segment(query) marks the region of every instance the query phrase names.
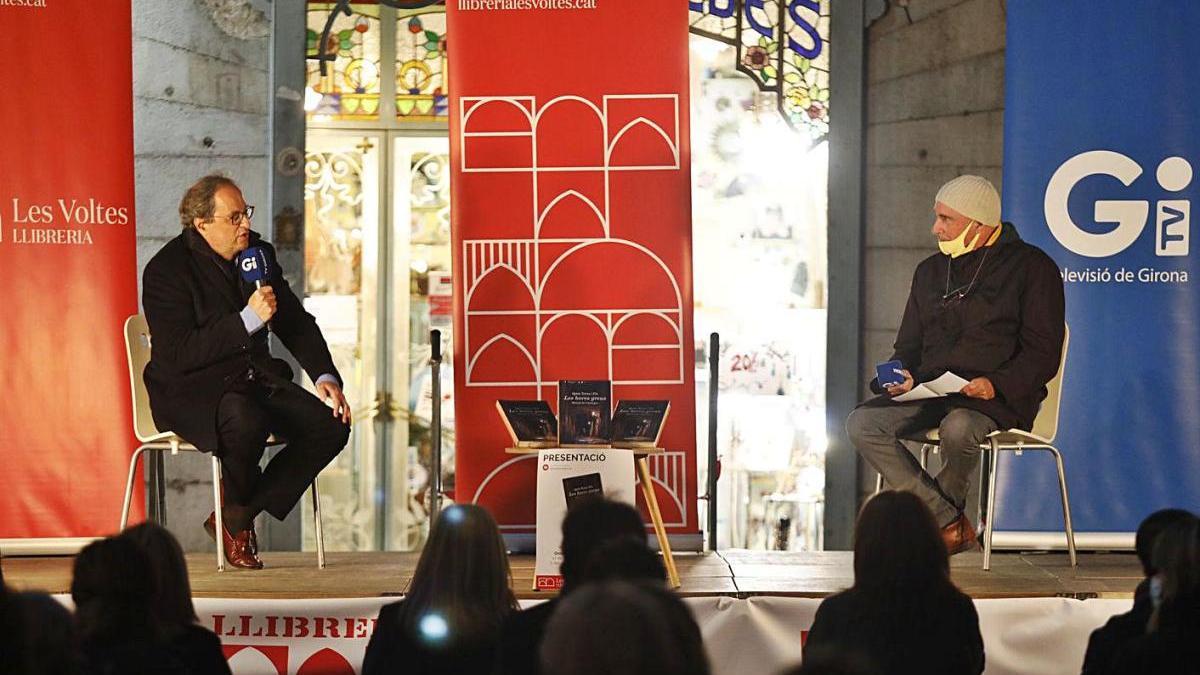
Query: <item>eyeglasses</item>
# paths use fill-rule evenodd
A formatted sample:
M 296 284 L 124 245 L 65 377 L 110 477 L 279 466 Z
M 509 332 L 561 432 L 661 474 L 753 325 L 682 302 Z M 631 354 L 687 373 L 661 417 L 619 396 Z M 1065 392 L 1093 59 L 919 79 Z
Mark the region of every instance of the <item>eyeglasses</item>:
M 212 216 L 213 219 L 221 218 L 224 219 L 228 219 L 234 227 L 239 227 L 244 220 L 248 222 L 252 219 L 255 209 L 255 207 L 251 205 L 247 205 L 244 211 L 236 211 L 224 216 Z

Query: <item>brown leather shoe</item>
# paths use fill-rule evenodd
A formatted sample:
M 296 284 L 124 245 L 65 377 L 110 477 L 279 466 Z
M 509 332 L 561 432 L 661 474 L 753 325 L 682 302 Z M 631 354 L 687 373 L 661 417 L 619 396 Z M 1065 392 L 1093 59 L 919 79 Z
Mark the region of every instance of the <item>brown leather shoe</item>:
M 972 549 L 975 545 L 975 531 L 965 514 L 961 514 L 958 518 L 941 529 L 941 534 L 949 555 L 952 555 Z
M 221 527 L 226 561 L 232 566 L 245 569 L 263 569 L 263 563 L 257 556 L 257 544 L 252 527 L 238 532 L 236 536 L 230 534 L 227 528 Z M 204 530 L 215 540 L 216 529 L 214 511 L 204 523 Z

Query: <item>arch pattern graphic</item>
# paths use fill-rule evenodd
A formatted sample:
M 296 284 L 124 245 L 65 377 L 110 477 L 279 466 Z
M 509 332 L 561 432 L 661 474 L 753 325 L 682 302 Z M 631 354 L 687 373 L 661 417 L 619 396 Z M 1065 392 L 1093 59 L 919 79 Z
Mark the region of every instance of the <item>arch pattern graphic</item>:
M 594 202 L 574 189 L 563 190 L 548 200 L 543 208 L 536 209 L 529 227 L 529 239 L 472 239 L 463 241 L 466 344 L 470 345 L 472 319 L 483 317 L 536 315 L 538 330 L 537 344 L 522 345 L 532 360 L 539 391 L 556 383 L 542 381 L 542 338 L 547 327 L 563 315 L 576 314 L 590 315 L 603 328 L 608 344 L 610 373 L 615 329 L 628 315 L 649 312 L 659 315 L 671 325 L 679 339 L 672 347 L 679 352 L 679 368 L 675 378 L 649 381 L 613 381 L 614 385 L 682 384 L 684 380 L 683 309 L 679 284 L 671 270 L 653 250 L 638 242 L 613 236 L 610 217 L 611 177 L 613 171 L 680 171 L 679 98 L 677 94 L 604 95 L 601 105 L 575 95 L 558 96 L 540 106 L 534 97 L 516 96 L 463 97 L 460 101 L 461 124 L 459 132 L 463 173 L 530 173 L 533 204 L 539 203 L 539 174 L 567 171 L 600 173 L 603 177 L 603 205 Z M 600 244 L 615 244 L 635 248 L 663 270 L 675 301 L 673 306 L 651 309 L 636 307 L 631 297 L 630 309 L 580 307 L 543 309 L 542 296 L 548 281 L 561 263 L 575 253 Z M 555 104 L 574 102 L 585 104 L 567 109 L 579 114 L 596 116 L 603 127 L 606 141 L 604 166 L 539 167 L 534 146 L 539 121 Z M 477 306 L 472 295 L 485 276 L 503 267 L 521 279 L 533 300 L 533 310 L 514 310 Z M 612 155 L 630 130 L 644 125 L 662 139 L 672 161 L 668 164 L 611 164 Z M 527 138 L 530 145 L 529 161 L 506 166 L 474 166 L 471 161 L 471 139 L 496 137 Z M 596 215 L 596 221 L 579 226 L 590 235 L 564 238 L 541 238 L 541 227 L 548 214 L 567 199 L 577 199 Z M 624 108 L 642 103 L 661 105 L 665 101 L 671 104 L 671 122 L 657 121 L 638 114 L 613 133 L 609 126 L 610 104 L 618 101 Z M 514 106 L 529 121 L 528 129 L 489 129 L 474 116 L 481 108 L 497 105 Z M 473 367 L 491 341 L 468 353 L 467 387 L 529 386 L 531 382 L 480 382 L 472 378 Z M 601 236 L 594 236 L 597 222 L 602 229 Z M 619 349 L 638 348 L 627 344 Z M 660 350 L 665 345 L 651 345 Z

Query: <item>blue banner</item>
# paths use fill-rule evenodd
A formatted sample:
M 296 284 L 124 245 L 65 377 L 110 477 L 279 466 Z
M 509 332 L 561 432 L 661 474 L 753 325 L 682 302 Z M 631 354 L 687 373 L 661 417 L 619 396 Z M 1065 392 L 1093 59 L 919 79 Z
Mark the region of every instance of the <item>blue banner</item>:
M 1154 0 L 1135 3 L 1088 0 L 1009 0 L 1007 7 L 1006 102 L 1004 126 L 1003 219 L 1014 222 L 1024 238 L 1046 251 L 1059 265 L 1065 281 L 1070 342 L 1056 446 L 1064 453 L 1076 532 L 1130 532 L 1152 511 L 1169 505 L 1200 510 L 1200 251 L 1191 242 L 1191 206 L 1200 188 L 1192 170 L 1200 158 L 1200 92 L 1196 86 L 1200 64 L 1200 3 Z M 1062 520 L 1052 463 L 1036 454 L 1002 458 L 997 529 L 1062 531 Z

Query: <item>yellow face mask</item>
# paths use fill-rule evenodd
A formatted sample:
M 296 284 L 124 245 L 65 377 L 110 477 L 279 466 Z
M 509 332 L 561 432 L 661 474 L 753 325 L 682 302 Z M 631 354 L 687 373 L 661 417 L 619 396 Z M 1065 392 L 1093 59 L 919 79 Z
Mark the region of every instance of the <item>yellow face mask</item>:
M 967 234 L 971 231 L 973 225 L 977 224 L 976 221 L 970 221 L 960 234 L 959 236 L 954 239 L 946 241 L 939 240 L 938 245 L 941 252 L 946 255 L 955 258 L 970 252 L 978 241 L 981 235 L 979 228 L 975 228 L 976 232 L 970 243 L 966 243 Z

